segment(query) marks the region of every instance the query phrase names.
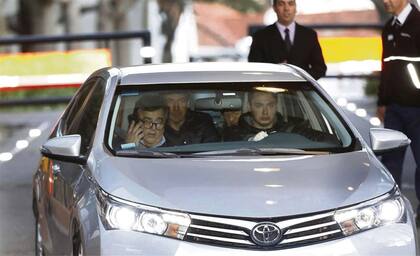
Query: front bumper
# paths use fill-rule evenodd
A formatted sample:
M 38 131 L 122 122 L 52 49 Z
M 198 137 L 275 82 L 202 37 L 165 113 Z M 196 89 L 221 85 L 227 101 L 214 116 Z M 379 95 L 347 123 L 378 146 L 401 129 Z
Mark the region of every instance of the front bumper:
M 216 255 L 233 256 L 253 256 L 257 255 L 266 256 L 300 256 L 304 255 L 315 256 L 336 255 L 334 256 L 355 255 L 396 255 L 407 256 L 416 255 L 416 232 L 413 228 L 412 219 L 408 219 L 407 223 L 384 226 L 341 239 L 307 246 L 289 249 L 266 251 L 235 249 L 186 242 L 168 238 L 136 232 L 115 230 L 111 231 L 107 231 L 100 227 L 100 248 L 92 248 L 86 247 L 86 254 L 117 255 L 137 255 L 180 256 L 189 255 L 212 256 Z

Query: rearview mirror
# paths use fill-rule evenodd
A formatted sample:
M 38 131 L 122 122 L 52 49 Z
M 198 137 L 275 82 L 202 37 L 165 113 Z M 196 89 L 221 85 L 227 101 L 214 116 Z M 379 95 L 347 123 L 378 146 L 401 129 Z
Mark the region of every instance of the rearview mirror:
M 387 152 L 398 149 L 401 149 L 408 146 L 411 142 L 405 134 L 401 132 L 395 130 L 380 128 L 371 128 L 370 131 L 371 146 L 373 151 L 377 154 L 381 154 Z
M 41 148 L 41 152 L 43 155 L 53 159 L 81 163 L 86 162 L 84 158 L 80 156 L 81 139 L 81 135 L 75 134 L 77 135 L 68 135 L 52 138 L 47 141 Z
M 195 100 L 195 109 L 198 110 L 234 110 L 241 109 L 242 107 L 242 101 L 239 97 L 235 96 L 224 96 L 219 98 L 215 97 L 207 98 L 203 98 Z

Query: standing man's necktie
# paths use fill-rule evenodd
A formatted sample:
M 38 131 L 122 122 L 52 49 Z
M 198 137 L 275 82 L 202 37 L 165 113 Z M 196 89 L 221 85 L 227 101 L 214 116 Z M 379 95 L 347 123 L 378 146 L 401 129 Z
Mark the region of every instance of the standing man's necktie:
M 285 34 L 285 45 L 286 51 L 289 55 L 292 45 L 290 38 L 289 29 L 287 28 L 284 30 Z
M 395 19 L 392 25 L 393 42 L 393 47 L 397 47 L 397 41 L 398 35 L 400 32 L 402 25 L 400 21 L 396 18 Z
M 394 21 L 394 24 L 393 25 L 395 30 L 399 30 L 400 29 L 402 25 L 400 21 L 396 18 Z

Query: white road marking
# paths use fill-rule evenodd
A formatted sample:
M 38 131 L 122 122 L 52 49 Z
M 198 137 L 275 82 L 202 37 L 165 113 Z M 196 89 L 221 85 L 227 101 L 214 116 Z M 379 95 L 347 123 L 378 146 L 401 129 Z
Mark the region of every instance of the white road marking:
M 37 127 L 33 129 L 30 129 L 27 137 L 23 139 L 18 140 L 15 144 L 15 146 L 12 150 L 8 152 L 4 152 L 0 153 L 0 166 L 5 162 L 12 160 L 14 156 L 20 152 L 28 147 L 32 141 L 33 141 L 41 135 L 49 126 L 50 122 L 43 122 L 42 124 Z

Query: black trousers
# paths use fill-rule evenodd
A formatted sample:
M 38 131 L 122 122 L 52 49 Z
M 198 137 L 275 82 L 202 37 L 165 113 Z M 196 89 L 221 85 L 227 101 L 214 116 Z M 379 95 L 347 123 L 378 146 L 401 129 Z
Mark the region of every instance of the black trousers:
M 420 201 L 420 107 L 406 107 L 394 104 L 386 107 L 384 124 L 385 128 L 397 130 L 406 134 L 411 141 L 411 147 L 416 164 L 415 179 L 415 187 L 417 199 Z M 406 150 L 400 150 L 398 151 L 390 152 L 383 155 L 382 160 L 383 164 L 387 167 L 397 183 L 401 188 L 401 178 L 403 167 L 403 163 Z M 420 203 L 416 213 L 420 214 Z

